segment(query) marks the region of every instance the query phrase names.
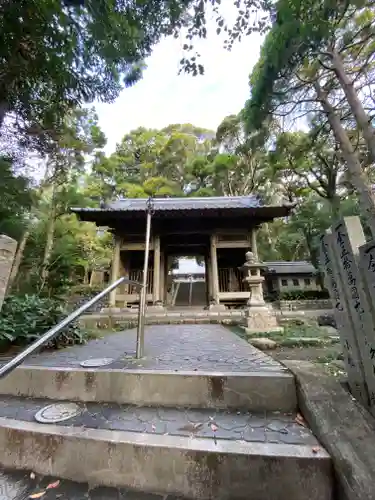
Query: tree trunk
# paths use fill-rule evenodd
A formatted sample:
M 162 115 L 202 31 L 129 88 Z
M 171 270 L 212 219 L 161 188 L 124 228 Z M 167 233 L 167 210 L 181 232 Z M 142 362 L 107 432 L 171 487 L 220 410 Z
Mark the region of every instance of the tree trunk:
M 352 112 L 358 125 L 359 129 L 361 129 L 368 148 L 371 155 L 371 160 L 375 162 L 375 136 L 374 129 L 371 124 L 371 121 L 358 97 L 357 93 L 351 80 L 346 73 L 341 57 L 337 52 L 333 52 L 332 57 L 332 62 L 334 71 L 343 89 L 349 105 Z
M 53 186 L 50 216 L 47 225 L 46 237 L 46 241 L 43 258 L 41 270 L 41 274 L 42 282 L 40 290 L 44 287 L 47 281 L 49 273 L 49 269 L 48 269 L 53 248 L 56 217 L 55 194 L 55 186 Z
M 273 243 L 270 230 L 269 224 L 266 221 L 263 225 L 266 237 L 267 242 L 271 249 L 273 247 Z
M 340 120 L 334 109 L 328 100 L 327 95 L 321 87 L 317 80 L 314 85 L 318 100 L 321 104 L 327 116 L 328 121 L 331 127 L 336 140 L 340 146 L 343 154 L 344 159 L 347 165 L 350 177 L 350 181 L 355 189 L 359 197 L 359 202 L 366 218 L 373 238 L 375 238 L 375 198 L 368 180 L 362 169 L 358 156 L 355 151 L 345 130 L 342 125 Z
M 23 257 L 24 252 L 26 245 L 31 233 L 32 222 L 30 222 L 24 233 L 18 245 L 13 264 L 10 277 L 8 283 L 8 290 L 10 290 L 16 279 Z M 42 195 L 44 182 L 45 182 L 48 176 L 48 167 L 47 167 L 43 177 L 43 181 L 40 186 L 37 193 L 39 198 Z M 38 207 L 32 207 L 30 217 L 31 221 L 35 217 L 35 213 Z M 0 129 L 1 127 L 1 114 L 2 104 L 0 101 Z M 7 112 L 7 105 L 6 110 Z
M 89 284 L 88 271 L 87 267 L 85 265 L 84 270 L 83 284 L 85 285 Z
M 0 132 L 6 115 L 8 111 L 8 104 L 4 101 L 0 101 Z
M 8 282 L 8 290 L 10 291 L 14 283 L 18 273 L 23 256 L 26 245 L 32 230 L 28 227 L 25 231 L 18 245 L 13 263 L 10 276 Z
M 340 201 L 340 197 L 336 195 L 333 196 L 327 199 L 327 200 L 329 204 L 332 215 L 334 219 L 339 218 L 341 211 L 341 206 L 340 208 L 341 203 Z

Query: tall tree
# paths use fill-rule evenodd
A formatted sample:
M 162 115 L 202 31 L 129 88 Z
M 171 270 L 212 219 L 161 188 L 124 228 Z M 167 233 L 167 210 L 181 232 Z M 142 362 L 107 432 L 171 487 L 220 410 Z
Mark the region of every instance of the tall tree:
M 188 182 L 187 178 L 188 164 L 196 158 L 205 156 L 211 147 L 213 132 L 187 124 L 174 124 L 160 130 L 146 129 L 141 127 L 125 135 L 116 148 L 116 152 L 108 157 L 99 156 L 93 166 L 93 170 L 88 183 L 88 189 L 94 196 L 98 196 L 105 200 L 118 196 L 135 197 L 146 197 L 150 194 L 170 196 L 183 194 Z
M 331 137 L 313 129 L 309 133 L 301 132 L 284 132 L 277 137 L 275 150 L 270 153 L 270 161 L 273 180 L 281 180 L 281 186 L 286 190 L 288 199 L 296 199 L 305 192 L 312 191 L 321 198 L 327 201 L 334 215 L 338 215 L 340 211 L 340 197 L 346 194 L 346 190 L 339 184 L 343 182 L 344 166 L 339 155 L 335 144 Z
M 33 201 L 33 191 L 30 179 L 17 173 L 14 168 L 14 161 L 12 157 L 0 157 L 0 233 L 4 233 L 16 239 L 20 237 L 25 226 L 25 217 L 29 211 Z
M 217 129 L 215 141 L 211 144 L 211 148 L 204 155 L 194 159 L 187 168 L 192 180 L 192 192 L 201 195 L 214 194 L 228 196 L 245 195 L 253 193 L 259 189 L 263 181 L 264 173 L 267 166 L 267 156 L 264 144 L 264 137 L 261 133 L 251 134 L 246 133 L 241 115 L 230 115 L 224 119 Z
M 346 95 L 332 67 L 325 64 L 326 57 L 333 57 L 328 52 L 334 47 L 338 38 L 344 42 L 343 29 L 343 19 L 350 13 L 352 18 L 356 11 L 352 3 L 339 4 L 335 10 L 331 1 L 320 3 L 314 0 L 303 3 L 298 0 L 279 0 L 277 7 L 277 20 L 267 37 L 257 66 L 251 75 L 252 95 L 246 106 L 246 114 L 248 126 L 257 128 L 270 113 L 276 113 L 278 108 L 285 115 L 292 114 L 299 110 L 308 111 L 311 116 L 320 116 L 320 120 L 325 120 L 330 128 L 347 167 L 350 181 L 360 197 L 362 207 L 375 236 L 375 200 L 365 167 L 362 163 L 362 159 L 351 140 L 351 131 L 357 119 L 346 99 Z M 372 2 L 359 1 L 357 8 L 372 4 Z M 348 120 L 348 111 L 352 121 Z
M 41 212 L 41 207 L 48 206 L 48 210 L 44 209 L 45 218 L 48 222 L 46 228 L 43 262 L 39 271 L 43 283 L 47 282 L 50 257 L 53 249 L 55 224 L 57 219 L 68 210 L 66 200 L 68 193 L 75 192 L 75 185 L 78 178 L 82 173 L 88 157 L 105 144 L 105 138 L 98 126 L 95 111 L 88 109 L 76 109 L 67 114 L 62 125 L 46 143 L 48 154 L 43 158 L 44 176 L 36 191 L 36 196 L 29 217 L 29 221 L 19 242 L 10 279 L 10 285 L 14 281 L 21 263 L 26 245 Z

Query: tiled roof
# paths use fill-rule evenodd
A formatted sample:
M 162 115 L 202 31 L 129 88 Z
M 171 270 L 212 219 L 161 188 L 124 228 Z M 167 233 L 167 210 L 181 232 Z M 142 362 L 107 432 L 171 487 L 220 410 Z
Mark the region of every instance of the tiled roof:
M 279 274 L 305 274 L 310 273 L 314 274 L 317 273 L 317 269 L 310 262 L 304 261 L 276 261 L 272 262 L 263 262 L 263 266 L 267 267 L 268 271 L 273 271 Z
M 225 209 L 240 208 L 255 208 L 263 206 L 257 196 L 236 196 L 232 197 L 193 197 L 179 198 L 175 197 L 167 198 L 154 198 L 152 201 L 154 211 L 185 210 Z M 127 198 L 105 204 L 102 208 L 72 208 L 71 212 L 87 212 L 94 211 L 98 212 L 109 211 L 119 212 L 126 211 L 145 211 L 146 207 L 147 199 L 143 198 Z

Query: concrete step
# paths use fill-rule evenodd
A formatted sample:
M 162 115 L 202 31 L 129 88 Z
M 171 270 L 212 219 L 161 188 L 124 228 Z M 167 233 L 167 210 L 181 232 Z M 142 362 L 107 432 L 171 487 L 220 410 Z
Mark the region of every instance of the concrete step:
M 174 409 L 95 404 L 75 405 L 64 403 L 62 407 L 54 407 L 53 412 L 43 408 L 52 401 L 15 398 L 2 398 L 0 404 L 0 467 L 28 470 L 36 473 L 100 486 L 128 488 L 145 493 L 155 493 L 199 500 L 283 500 L 287 498 L 298 500 L 332 500 L 332 474 L 330 458 L 311 433 L 293 414 L 235 412 L 208 410 Z M 35 421 L 35 416 L 43 409 L 42 415 L 45 419 L 75 411 L 75 416 L 59 423 L 41 424 Z
M 168 311 L 160 312 L 153 312 L 146 315 L 146 325 L 166 325 L 170 324 L 174 325 L 183 324 L 219 324 L 236 325 L 243 322 L 245 315 L 243 310 L 230 310 L 221 312 L 205 311 L 194 313 L 187 310 L 182 312 L 172 312 Z M 130 310 L 130 312 L 112 314 L 104 313 L 94 313 L 81 316 L 79 321 L 82 326 L 88 328 L 94 328 L 103 329 L 114 328 L 118 329 L 123 328 L 136 328 L 138 317 L 137 313 Z
M 150 493 L 137 492 L 129 489 L 108 487 L 94 487 L 87 483 L 79 483 L 53 477 L 48 477 L 37 475 L 32 472 L 12 471 L 0 471 L 0 496 L 1 500 L 24 500 L 43 493 L 43 500 L 151 500 L 182 500 L 182 497 L 168 496 Z
M 62 367 L 57 368 L 45 366 L 26 366 L 18 368 L 0 382 L 0 395 L 21 396 L 85 402 L 101 402 L 123 404 L 137 404 L 149 406 L 186 406 L 198 408 L 239 409 L 254 411 L 277 411 L 290 412 L 295 411 L 297 406 L 294 376 L 279 365 L 266 365 L 267 369 L 248 372 L 227 372 L 156 370 L 139 369 L 135 370 L 107 369 L 86 369 Z

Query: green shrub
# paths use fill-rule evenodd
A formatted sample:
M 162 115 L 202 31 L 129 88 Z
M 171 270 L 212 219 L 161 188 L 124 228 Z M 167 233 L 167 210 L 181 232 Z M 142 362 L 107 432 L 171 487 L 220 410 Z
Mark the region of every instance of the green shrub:
M 27 295 L 22 297 L 12 296 L 6 298 L 0 316 L 0 343 L 3 347 L 8 345 L 16 345 L 23 346 L 31 343 L 42 336 L 45 332 L 58 323 L 67 315 L 64 305 L 61 301 L 54 299 L 42 297 L 35 295 Z M 70 326 L 66 327 L 57 337 L 49 342 L 45 347 L 57 349 L 68 345 L 81 344 L 85 343 L 87 336 L 85 331 L 81 329 L 77 322 L 73 322 Z
M 329 294 L 327 290 L 305 290 L 293 290 L 282 292 L 280 292 L 278 296 L 279 300 L 309 300 L 330 299 Z

